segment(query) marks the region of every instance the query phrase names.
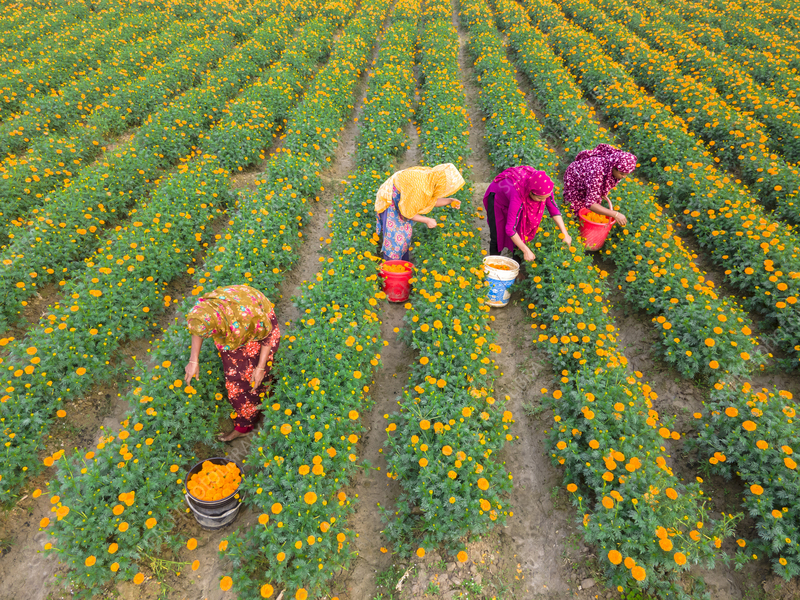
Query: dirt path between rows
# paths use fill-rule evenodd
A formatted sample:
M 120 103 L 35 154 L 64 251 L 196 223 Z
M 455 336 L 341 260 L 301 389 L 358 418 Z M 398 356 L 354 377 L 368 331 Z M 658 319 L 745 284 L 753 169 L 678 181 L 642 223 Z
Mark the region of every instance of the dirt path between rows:
M 54 576 L 67 570 L 54 555 L 43 553 L 45 544 L 54 541 L 47 531 L 39 531 L 39 523 L 43 517 L 52 517 L 50 495 L 47 491 L 48 480 L 56 476 L 56 466 L 46 469 L 31 479 L 23 489 L 19 501 L 10 509 L 0 513 L 0 580 L 2 584 L 2 593 L 33 600 L 70 597 L 58 591 L 49 592 Z M 63 448 L 69 457 L 73 452 L 84 452 L 95 445 L 101 436 L 113 435 L 120 430 L 122 420 L 129 409 L 129 403 L 123 398 L 129 387 L 129 380 L 122 378 L 131 376 L 137 362 L 148 364 L 149 346 L 162 337 L 160 333 L 154 337 L 142 338 L 125 343 L 112 361 L 109 368 L 119 370 L 120 376 L 106 383 L 94 385 L 79 398 L 65 402 L 62 407 L 66 412 L 66 417 L 56 420 L 41 445 L 40 459 Z M 178 298 L 169 309 L 155 319 L 153 332 L 166 330 L 176 317 L 178 304 L 193 288 L 191 277 L 185 274 L 171 282 L 164 290 L 164 296 Z M 209 226 L 213 234 L 219 233 L 228 221 L 224 210 Z M 201 249 L 195 255 L 199 265 L 203 263 L 208 249 Z M 35 500 L 32 495 L 37 488 L 44 492 Z
M 22 597 L 32 600 L 50 600 L 71 598 L 72 594 L 50 587 L 54 574 L 67 571 L 53 555 L 46 555 L 41 551 L 51 536 L 38 528 L 39 521 L 50 514 L 49 494 L 45 493 L 35 501 L 29 494 L 36 488 L 45 489 L 46 481 L 55 474 L 49 470 L 33 480 L 27 487 L 28 491 L 12 510 L 0 517 L 0 580 L 4 586 L 0 598 Z M 192 600 L 196 598 L 220 599 L 233 597 L 231 593 L 222 593 L 218 585 L 225 566 L 218 558 L 217 549 L 220 540 L 229 534 L 229 530 L 212 533 L 202 531 L 189 513 L 178 515 L 174 533 L 198 538 L 198 549 L 189 555 L 176 557 L 172 570 L 139 586 L 126 582 L 117 585 L 117 592 L 122 600 L 146 600 L 163 597 Z M 291 298 L 299 293 L 302 282 L 311 278 L 318 271 L 320 243 L 315 240 L 326 238 L 328 210 L 333 197 L 343 189 L 344 179 L 353 166 L 356 129 L 352 120 L 340 135 L 340 151 L 324 173 L 325 189 L 318 202 L 309 205 L 299 260 L 283 281 L 276 306 L 276 312 L 285 328 L 298 315 Z M 84 397 L 66 406 L 69 416 L 66 423 L 59 423 L 51 436 L 57 446 L 88 447 L 101 434 L 117 431 L 129 406 L 121 397 L 128 384 L 120 381 L 108 386 L 98 386 Z M 146 358 L 147 348 L 161 336 L 136 341 L 124 350 L 124 361 L 130 367 L 137 356 Z M 181 280 L 167 290 L 178 304 L 191 289 L 191 281 Z M 231 444 L 228 455 L 238 458 L 244 458 L 249 450 L 249 436 Z M 248 180 L 259 175 L 248 173 L 249 177 L 235 177 L 232 187 L 253 189 L 254 182 Z M 253 526 L 255 518 L 249 510 L 243 510 L 237 522 L 237 527 Z M 177 316 L 174 307 L 158 320 L 159 328 L 167 328 Z M 199 559 L 202 567 L 196 573 L 192 572 L 187 563 Z M 223 229 L 228 221 L 224 214 L 215 224 L 214 229 Z M 265 156 L 270 157 L 276 149 L 272 146 Z M 279 137 L 273 146 L 282 145 Z M 362 88 L 367 77 L 362 77 Z
M 449 600 L 457 597 L 496 598 L 571 598 L 577 586 L 574 580 L 584 574 L 571 571 L 569 565 L 581 562 L 582 547 L 568 548 L 567 540 L 574 538 L 574 511 L 565 504 L 565 495 L 551 493 L 559 488 L 561 474 L 551 466 L 542 439 L 549 419 L 538 407 L 541 388 L 552 387 L 552 376 L 542 353 L 533 349 L 531 331 L 519 294 L 514 294 L 508 307 L 492 311 L 492 328 L 503 351 L 495 359 L 502 373 L 495 383 L 495 397 L 508 397 L 508 408 L 515 415 L 516 423 L 513 432 L 518 438 L 501 452 L 498 458 L 514 476 L 514 487 L 508 502 L 514 511 L 504 527 L 499 527 L 491 534 L 466 544 L 471 563 L 469 567 L 446 561 L 438 552 L 430 552 L 424 560 L 417 560 L 401 595 L 403 599 L 430 598 Z M 454 5 L 454 23 L 459 33 L 459 63 L 471 121 L 470 138 L 472 177 L 474 181 L 472 204 L 468 209 L 473 215 L 484 249 L 488 249 L 488 230 L 482 210 L 482 198 L 495 172 L 489 160 L 484 138 L 483 116 L 479 109 L 478 91 L 473 82 L 474 72 L 466 51 L 467 34 L 458 24 Z
M 299 247 L 300 257 L 294 268 L 286 276 L 280 288 L 275 310 L 285 334 L 300 315 L 292 299 L 302 293 L 303 283 L 312 279 L 319 269 L 321 250 L 330 232 L 327 225 L 334 198 L 343 194 L 347 183 L 347 177 L 354 167 L 357 132 L 357 118 L 362 108 L 366 86 L 371 69 L 367 68 L 360 81 L 360 89 L 353 116 L 339 135 L 339 147 L 329 168 L 323 172 L 324 190 L 319 197 L 319 201 L 310 205 L 305 216 L 309 219 L 302 229 L 304 242 Z M 176 530 L 186 537 L 195 537 L 199 543 L 195 551 L 181 550 L 180 560 L 188 562 L 199 559 L 201 567 L 196 573 L 186 569 L 186 573 L 180 577 L 172 575 L 166 583 L 172 588 L 165 596 L 170 600 L 229 600 L 236 597 L 233 591 L 223 592 L 218 584 L 231 565 L 218 555 L 219 543 L 231 533 L 230 527 L 214 532 L 203 531 L 190 514 L 183 514 Z M 249 454 L 252 435 L 233 441 L 227 455 L 240 460 Z M 258 515 L 248 508 L 242 508 L 233 528 L 245 528 L 254 526 Z M 122 600 L 142 600 L 141 588 L 128 583 L 121 586 Z M 372 60 L 377 54 L 377 44 L 373 51 Z
M 353 483 L 358 503 L 355 514 L 350 518 L 350 526 L 356 533 L 356 558 L 350 569 L 334 582 L 331 594 L 338 595 L 341 600 L 374 599 L 378 593 L 378 578 L 382 572 L 392 567 L 393 559 L 382 536 L 383 522 L 380 507 L 390 510 L 401 491 L 399 484 L 386 476 L 387 466 L 383 450 L 387 437 L 385 416 L 397 411 L 397 404 L 409 380 L 411 363 L 416 359 L 413 350 L 400 340 L 398 334 L 404 327 L 403 319 L 406 312 L 403 302 L 396 304 L 384 302 L 381 311 L 381 337 L 387 343 L 382 352 L 382 365 L 374 375 L 370 393 L 376 404 L 363 418 L 367 428 L 362 440 L 361 460 L 370 464 Z M 420 156 L 418 132 L 415 123 L 409 122 L 405 128 L 409 139 L 405 151 L 398 159 L 392 171 L 405 169 L 419 163 Z M 419 105 L 419 91 L 416 90 L 414 108 Z

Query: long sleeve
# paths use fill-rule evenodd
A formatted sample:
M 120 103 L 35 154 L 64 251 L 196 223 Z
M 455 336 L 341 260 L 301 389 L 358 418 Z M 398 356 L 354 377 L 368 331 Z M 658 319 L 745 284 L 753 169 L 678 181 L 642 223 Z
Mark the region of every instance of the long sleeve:
M 545 206 L 548 211 L 548 214 L 552 217 L 561 215 L 560 211 L 555 203 L 552 195 L 546 199 Z

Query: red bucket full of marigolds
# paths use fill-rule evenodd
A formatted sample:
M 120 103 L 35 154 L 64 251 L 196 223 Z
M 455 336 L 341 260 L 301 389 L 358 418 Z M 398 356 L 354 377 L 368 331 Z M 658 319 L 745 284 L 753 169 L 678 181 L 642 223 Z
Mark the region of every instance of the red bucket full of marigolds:
M 411 289 L 411 278 L 413 274 L 413 266 L 409 261 L 395 260 L 385 261 L 381 266 L 379 273 L 383 281 L 383 290 L 386 294 L 390 302 L 404 302 L 408 299 Z
M 614 220 L 606 216 L 594 212 L 586 208 L 581 208 L 578 214 L 580 221 L 580 235 L 585 241 L 585 246 L 586 250 L 593 251 L 599 250 L 604 244 L 614 224 Z

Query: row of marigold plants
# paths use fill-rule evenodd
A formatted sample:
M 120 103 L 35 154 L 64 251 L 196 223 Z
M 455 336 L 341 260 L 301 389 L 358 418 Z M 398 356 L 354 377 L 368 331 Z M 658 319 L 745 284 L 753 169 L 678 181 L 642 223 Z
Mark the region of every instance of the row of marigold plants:
M 48 196 L 34 214 L 33 225 L 11 234 L 14 240 L 0 255 L 0 277 L 5 291 L 0 309 L 5 320 L 17 320 L 28 297 L 44 285 L 74 277 L 85 265 L 82 261 L 103 239 L 108 225 L 130 216 L 126 211 L 154 190 L 168 168 L 199 146 L 213 153 L 217 148 L 207 138 L 209 129 L 225 116 L 226 103 L 260 74 L 263 69 L 281 55 L 291 21 L 275 15 L 254 31 L 252 38 L 224 58 L 214 46 L 201 46 L 215 58 L 211 62 L 194 65 L 201 68 L 215 65 L 202 79 L 192 78 L 191 89 L 173 99 L 168 106 L 148 116 L 132 140 L 104 161 L 82 173 L 74 183 Z M 174 72 L 184 71 L 187 64 L 174 61 Z M 230 159 L 223 162 L 230 169 Z
M 189 335 L 182 320 L 177 320 L 153 352 L 154 370 L 141 372 L 141 385 L 132 392 L 139 405 L 126 422 L 125 433 L 106 443 L 102 461 L 90 456 L 95 466 L 80 477 L 76 475 L 82 459 L 75 457 L 73 467 L 60 471 L 60 488 L 71 492 L 68 498 L 60 498 L 66 507 L 72 504 L 71 514 L 90 514 L 92 522 L 104 524 L 103 534 L 88 540 L 81 530 L 86 524 L 58 522 L 56 551 L 61 549 L 63 538 L 72 568 L 71 580 L 82 583 L 97 575 L 97 587 L 116 577 L 140 583 L 145 579 L 141 569 L 143 541 L 175 543 L 173 511 L 182 505 L 183 489 L 182 473 L 197 459 L 192 450 L 198 442 L 214 445 L 212 433 L 216 415 L 229 412 L 221 407 L 221 371 L 210 348 L 202 357 L 203 375 L 200 382 L 184 388 L 171 362 L 179 362 L 186 351 Z M 254 196 L 240 201 L 239 209 L 206 265 L 207 271 L 195 274 L 194 295 L 216 286 L 246 281 L 274 297 L 285 272 L 298 257 L 297 246 L 302 240 L 302 224 L 314 195 L 322 186 L 318 175 L 332 154 L 331 148 L 310 154 L 282 152 L 272 159 L 270 169 L 285 176 L 263 180 Z M 344 33 L 328 66 L 314 80 L 318 87 L 357 80 L 356 70 L 351 64 L 353 52 L 365 53 L 363 38 L 375 37 L 376 25 L 367 31 L 363 13 Z M 320 137 L 315 127 L 303 127 L 294 116 L 312 113 L 320 124 L 334 124 L 333 110 L 340 113 L 338 130 L 352 100 L 342 97 L 315 112 L 316 104 L 310 97 L 295 108 L 289 118 L 286 142 L 297 136 L 306 142 Z M 104 499 L 117 496 L 133 500 L 129 508 L 124 507 L 126 517 L 107 523 L 109 507 L 99 503 Z M 353 6 L 330 3 L 323 12 L 338 12 L 338 19 L 343 20 L 352 12 Z M 268 421 L 278 415 L 284 425 L 290 405 L 278 412 L 271 400 L 265 408 Z M 294 335 L 283 336 L 281 355 L 291 350 Z M 108 477 L 109 472 L 125 468 L 125 479 Z M 284 374 L 287 365 L 280 358 L 274 369 Z M 183 313 L 190 308 L 195 299 L 190 297 L 181 308 Z M 242 488 L 257 503 L 256 489 Z M 81 491 L 99 489 L 90 497 Z M 226 590 L 231 584 L 225 578 L 221 583 Z M 115 541 L 106 550 L 108 535 Z M 191 551 L 196 544 L 190 539 L 187 546 Z M 123 462 L 115 458 L 124 449 Z
M 666 107 L 642 92 L 602 49 L 592 36 L 569 23 L 555 6 L 545 0 L 528 0 L 531 14 L 547 32 L 549 45 L 563 58 L 585 93 L 591 94 L 605 117 L 613 120 L 620 141 L 639 157 L 639 171 L 658 186 L 658 197 L 663 206 L 682 212 L 685 220 L 713 261 L 725 269 L 726 280 L 731 286 L 748 294 L 743 306 L 764 316 L 766 326 L 774 326 L 771 344 L 787 355 L 785 365 L 795 369 L 800 362 L 800 314 L 795 308 L 800 293 L 800 246 L 793 228 L 774 219 L 750 196 L 728 176 L 716 169 L 706 150 L 686 128 L 684 123 Z
M 399 556 L 424 556 L 426 551 L 442 547 L 463 562 L 469 559 L 464 545 L 470 536 L 485 533 L 512 514 L 504 498 L 511 487 L 511 476 L 495 454 L 511 439 L 512 414 L 505 410 L 505 400 L 493 397 L 497 367 L 491 353 L 500 351 L 489 325 L 481 261 L 480 240 L 470 219 L 472 190 L 468 167 L 470 122 L 458 62 L 459 40 L 448 1 L 430 0 L 423 5 L 420 38 L 422 89 L 417 115 L 422 164 L 454 163 L 464 175 L 467 184 L 454 195 L 463 202 L 463 210 L 447 209 L 434 230 L 414 232 L 418 240 L 412 248 L 416 266 L 413 294 L 406 305 L 405 326 L 400 335 L 419 356 L 400 401 L 400 411 L 389 416 L 387 447 L 388 476 L 397 480 L 403 490 L 392 509 L 384 512 L 386 538 Z
M 13 494 L 29 472 L 38 466 L 36 445 L 55 417 L 59 403 L 76 398 L 97 382 L 115 375 L 107 365 L 116 358 L 123 342 L 141 338 L 151 333 L 156 323 L 153 319 L 167 310 L 171 301 L 165 298 L 165 288 L 174 278 L 190 269 L 194 271 L 195 253 L 213 241 L 206 227 L 206 220 L 217 217 L 221 209 L 233 196 L 229 193 L 228 172 L 214 155 L 206 154 L 194 161 L 197 150 L 181 160 L 177 172 L 159 185 L 147 204 L 140 205 L 85 264 L 85 270 L 62 286 L 62 301 L 54 305 L 25 339 L 5 345 L 11 378 L 0 408 L 4 419 L 4 434 L 10 437 L 1 471 L 3 496 Z M 278 116 L 284 116 L 297 98 L 279 96 L 271 107 Z M 224 109 L 224 99 L 214 79 L 207 92 L 209 99 L 216 99 Z M 318 44 L 311 44 L 313 51 L 306 61 L 313 65 L 318 57 Z M 301 36 L 299 44 L 308 41 Z M 298 78 L 308 73 L 297 72 Z
M 714 469 L 730 477 L 734 468 L 749 486 L 744 505 L 757 520 L 761 541 L 755 544 L 755 549 L 773 555 L 776 572 L 789 577 L 797 570 L 795 538 L 784 530 L 796 519 L 793 506 L 776 508 L 786 488 L 793 489 L 798 483 L 793 459 L 781 462 L 792 450 L 790 445 L 796 436 L 791 424 L 795 412 L 790 393 L 765 390 L 751 394 L 749 384 L 738 390 L 729 374 L 747 375 L 744 363 L 751 359 L 745 351 L 726 360 L 710 331 L 735 319 L 737 330 L 747 315 L 739 311 L 726 315 L 717 303 L 717 310 L 706 310 L 686 317 L 699 334 L 708 338 L 695 340 L 695 348 L 707 348 L 713 369 L 699 372 L 713 383 L 714 390 L 706 403 L 706 412 L 694 414 L 699 421 L 699 440 L 694 441 Z M 546 39 L 527 24 L 527 19 L 506 2 L 497 4 L 506 23 L 518 23 L 511 28 L 511 37 L 519 52 L 527 73 L 537 82 L 537 89 L 548 91 L 540 96 L 548 112 L 553 113 L 557 107 L 547 101 L 551 95 L 565 99 L 563 109 L 569 114 L 582 116 L 564 125 L 564 131 L 583 140 L 611 141 L 605 136 L 591 131 L 592 116 L 588 109 L 579 107 L 580 93 L 562 66 L 558 66 L 558 59 L 546 51 Z M 663 280 L 657 284 L 651 279 L 649 288 L 636 285 L 642 275 L 628 270 L 623 287 L 630 302 L 642 308 L 670 306 L 673 292 Z M 648 221 L 648 229 L 657 228 L 662 210 L 644 197 L 632 198 L 625 209 L 633 218 L 642 207 L 652 212 L 640 214 L 640 219 Z M 615 239 L 614 250 L 609 252 L 615 261 L 619 261 L 633 237 L 626 231 Z M 674 334 L 671 322 L 678 320 L 669 314 L 681 311 L 679 302 L 673 309 L 655 320 L 667 335 Z M 707 309 L 715 304 L 716 296 L 711 288 L 697 290 L 702 296 Z M 671 230 L 656 233 L 651 245 L 658 244 L 661 237 L 673 237 Z M 741 442 L 741 436 L 753 435 L 758 428 L 757 440 L 751 440 L 749 446 Z M 770 426 L 755 425 L 756 416 Z M 741 330 L 749 336 L 749 325 L 745 324 Z M 779 512 L 784 521 L 777 521 L 774 510 Z M 737 563 L 744 559 L 744 553 L 739 553 Z M 665 267 L 670 262 L 665 250 Z M 694 376 L 694 372 L 683 372 L 684 376 Z M 739 545 L 745 547 L 745 541 L 739 539 Z M 554 76 L 546 77 L 549 70 Z M 682 260 L 692 264 L 685 256 Z
M 350 113 L 374 43 L 381 45 L 369 76 L 365 102 L 359 116 L 355 172 L 347 179 L 348 189 L 335 202 L 327 223 L 328 231 L 316 276 L 303 284 L 296 305 L 301 313 L 283 342 L 277 366 L 281 378 L 268 403 L 271 408 L 246 460 L 255 467 L 252 476 L 244 481 L 249 503 L 259 517 L 256 525 L 236 531 L 223 542 L 223 554 L 230 558 L 232 571 L 220 581 L 223 589 L 231 585 L 242 598 L 283 596 L 302 600 L 319 595 L 336 572 L 349 564 L 355 535 L 348 521 L 356 503 L 349 486 L 358 466 L 358 445 L 364 430 L 361 417 L 375 401 L 369 395 L 372 372 L 380 365 L 382 342 L 380 331 L 379 302 L 387 297 L 380 289 L 376 269 L 373 199 L 385 173 L 402 140 L 397 135 L 377 136 L 377 132 L 395 132 L 411 110 L 412 70 L 418 4 L 413 0 L 403 0 L 395 5 L 387 31 L 376 41 L 390 4 L 387 0 L 364 6 L 349 28 L 351 34 L 342 40 L 342 55 L 334 58 L 325 102 L 337 103 L 340 124 Z M 308 123 L 316 122 L 310 111 Z
M 535 242 L 537 260 L 530 265 L 525 293 L 534 319 L 535 341 L 542 344 L 560 378 L 561 387 L 549 399 L 556 419 L 547 439 L 554 462 L 564 466 L 567 488 L 582 515 L 584 539 L 598 546 L 610 582 L 620 586 L 638 585 L 661 594 L 682 594 L 675 581 L 687 564 L 709 562 L 715 557 L 731 522 L 711 522 L 706 516 L 698 483 L 683 485 L 669 465 L 664 439 L 678 438 L 680 434 L 663 424 L 652 403 L 657 396 L 639 373 L 629 373 L 626 359 L 616 347 L 615 328 L 608 314 L 607 283 L 580 246 L 566 247 L 547 219 Z M 513 67 L 509 63 L 485 2 L 462 2 L 462 14 L 471 34 L 469 48 L 481 85 L 482 107 L 491 120 L 499 117 L 507 98 L 519 94 Z M 503 128 L 527 133 L 526 162 L 553 174 L 558 160 L 536 134 L 539 127 L 530 111 L 521 108 L 505 110 Z M 505 145 L 504 136 L 489 136 L 490 144 Z

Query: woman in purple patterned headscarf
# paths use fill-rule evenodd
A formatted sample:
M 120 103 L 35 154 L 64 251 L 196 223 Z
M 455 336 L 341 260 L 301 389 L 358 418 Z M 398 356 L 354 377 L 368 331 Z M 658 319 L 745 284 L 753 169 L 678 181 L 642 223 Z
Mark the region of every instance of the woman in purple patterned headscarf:
M 581 208 L 586 208 L 596 213 L 608 216 L 624 227 L 628 223 L 625 215 L 614 210 L 607 194 L 616 187 L 617 183 L 636 168 L 637 157 L 607 144 L 600 144 L 593 149 L 580 152 L 564 173 L 564 198 L 570 205 L 575 216 Z M 605 208 L 601 203 L 604 199 L 610 208 Z
M 511 250 L 519 249 L 522 253 L 525 261 L 535 260 L 535 255 L 526 244 L 536 236 L 545 207 L 562 232 L 566 244 L 571 245 L 572 238 L 567 231 L 559 210 L 554 201 L 554 183 L 545 172 L 537 170 L 530 166 L 519 166 L 504 170 L 493 180 L 486 192 L 483 200 L 490 231 L 490 255 L 499 255 L 503 248 Z

